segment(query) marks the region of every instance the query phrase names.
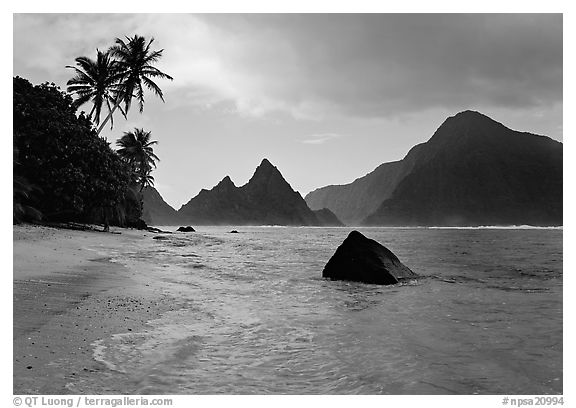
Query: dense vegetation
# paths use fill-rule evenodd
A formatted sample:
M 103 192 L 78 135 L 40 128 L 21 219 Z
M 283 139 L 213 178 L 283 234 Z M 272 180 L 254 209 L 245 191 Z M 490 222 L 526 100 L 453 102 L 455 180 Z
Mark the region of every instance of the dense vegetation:
M 106 229 L 110 223 L 123 226 L 142 226 L 142 189 L 153 184 L 151 172 L 159 159 L 153 152 L 151 134 L 141 129 L 126 133 L 117 143 L 121 148 L 116 153 L 105 139 L 98 136 L 103 127 L 112 117 L 117 107 L 126 118 L 133 97 L 137 99 L 142 113 L 144 88 L 148 88 L 163 100 L 163 93 L 152 78 L 173 79 L 152 65 L 162 57 L 163 50 L 150 50 L 153 39 L 146 41 L 144 37 L 135 35 L 125 40 L 116 39 L 115 45 L 105 52 L 97 51 L 96 61 L 84 56 L 76 58 L 75 76 L 68 81 L 68 91 L 76 96 L 75 100 L 53 84 L 47 83 L 35 86 L 23 78 L 15 77 L 13 85 L 14 144 L 13 169 L 14 173 L 13 208 L 13 222 L 43 219 L 47 221 L 70 221 L 103 223 Z M 90 101 L 93 107 L 87 116 L 82 112 L 77 116 L 77 109 Z M 109 110 L 105 120 L 100 122 L 101 111 L 105 107 Z
M 30 193 L 23 195 L 19 193 L 23 188 L 14 186 L 14 220 L 26 219 L 30 214 L 21 210 L 19 206 L 28 206 L 39 210 L 45 220 L 64 221 L 84 221 L 103 222 L 107 221 L 124 224 L 126 214 L 135 212 L 130 206 L 134 201 L 129 190 L 131 178 L 131 169 L 110 146 L 108 142 L 98 137 L 90 121 L 82 114 L 77 117 L 72 99 L 53 84 L 33 85 L 23 78 L 15 77 L 13 81 L 14 146 L 15 150 L 15 175 Z

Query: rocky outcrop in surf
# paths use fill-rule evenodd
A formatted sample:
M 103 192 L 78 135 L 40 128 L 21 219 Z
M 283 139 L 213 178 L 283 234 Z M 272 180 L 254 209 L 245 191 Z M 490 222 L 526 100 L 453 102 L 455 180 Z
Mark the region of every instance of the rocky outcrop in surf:
M 177 231 L 182 232 L 195 232 L 195 229 L 191 226 L 182 226 L 177 229 Z
M 337 249 L 324 268 L 322 276 L 333 280 L 355 281 L 365 283 L 387 285 L 396 284 L 402 281 L 419 277 L 401 262 L 392 252 L 376 241 L 366 237 L 358 231 L 352 231 Z

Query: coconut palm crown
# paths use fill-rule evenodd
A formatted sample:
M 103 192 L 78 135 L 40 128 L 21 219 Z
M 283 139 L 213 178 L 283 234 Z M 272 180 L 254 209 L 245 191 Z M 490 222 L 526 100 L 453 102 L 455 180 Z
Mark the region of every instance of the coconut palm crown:
M 94 114 L 95 124 L 99 126 L 97 132 L 99 135 L 107 122 L 112 119 L 114 112 L 119 108 L 125 117 L 131 106 L 132 98 L 137 98 L 141 114 L 144 108 L 144 88 L 149 89 L 164 102 L 164 96 L 160 87 L 153 81 L 159 78 L 173 80 L 171 76 L 162 72 L 153 65 L 162 57 L 163 50 L 151 50 L 153 38 L 148 41 L 143 36 L 135 35 L 124 39 L 116 38 L 115 43 L 108 51 L 104 53 L 97 50 L 98 55 L 96 62 L 87 57 L 79 57 L 75 59 L 78 67 L 66 66 L 76 70 L 76 76 L 68 81 L 68 91 L 77 94 L 75 104 L 76 108 L 92 100 L 94 105 L 89 117 Z M 103 106 L 108 107 L 108 114 L 100 124 L 100 114 Z M 125 105 L 123 109 L 120 105 Z
M 98 125 L 100 121 L 101 112 L 103 107 L 107 107 L 109 114 L 112 112 L 112 107 L 115 103 L 118 96 L 119 86 L 118 87 L 119 73 L 117 61 L 113 60 L 108 52 L 102 52 L 97 49 L 97 56 L 96 60 L 83 56 L 76 58 L 76 67 L 72 66 L 67 66 L 67 68 L 75 69 L 76 75 L 67 82 L 67 90 L 78 95 L 73 105 L 77 108 L 91 101 L 93 105 L 88 117 Z
M 132 98 L 137 97 L 140 112 L 143 112 L 144 106 L 144 88 L 148 88 L 164 101 L 163 93 L 160 87 L 152 80 L 156 78 L 174 80 L 171 76 L 162 72 L 157 68 L 152 65 L 162 57 L 163 49 L 153 51 L 149 49 L 155 38 L 152 38 L 147 42 L 145 38 L 135 34 L 132 38 L 126 37 L 126 41 L 120 38 L 116 38 L 115 45 L 110 48 L 111 55 L 115 57 L 121 74 L 120 84 L 122 101 L 125 105 L 126 113 L 130 109 Z
M 152 146 L 159 142 L 151 140 L 151 132 L 136 128 L 133 131 L 127 132 L 115 143 L 121 148 L 116 151 L 132 168 L 136 177 L 136 183 L 140 185 L 140 192 L 147 186 L 152 186 L 154 181 L 153 177 L 150 174 L 153 168 L 156 168 L 156 162 L 160 160 L 154 153 Z

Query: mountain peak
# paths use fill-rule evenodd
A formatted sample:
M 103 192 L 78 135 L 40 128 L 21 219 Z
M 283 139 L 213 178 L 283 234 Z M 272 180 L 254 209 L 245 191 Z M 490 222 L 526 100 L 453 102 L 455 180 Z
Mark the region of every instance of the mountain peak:
M 214 191 L 227 192 L 232 190 L 236 188 L 236 187 L 232 181 L 229 176 L 225 176 L 213 189 Z
M 219 186 L 224 185 L 228 185 L 226 186 L 232 185 L 230 186 L 235 186 L 233 182 L 229 176 L 227 174 L 218 184 Z
M 467 117 L 470 118 L 474 117 L 481 118 L 489 118 L 489 117 L 477 111 L 471 110 L 464 110 L 454 115 L 453 118 L 463 118 Z
M 469 110 L 464 111 L 460 112 L 453 116 L 447 118 L 444 123 L 471 125 L 477 126 L 480 125 L 494 125 L 505 126 L 500 123 L 485 115 L 477 111 Z
M 265 158 L 260 165 L 256 169 L 253 175 L 247 184 L 240 188 L 242 188 L 254 195 L 267 194 L 271 194 L 276 197 L 289 196 L 297 194 L 290 185 L 284 178 L 278 168 L 273 165 Z
M 345 185 L 323 187 L 308 194 L 306 200 L 311 209 L 328 208 L 349 226 L 358 224 L 390 226 L 427 225 L 562 225 L 562 163 L 562 143 L 526 132 L 518 132 L 477 111 L 465 110 L 445 119 L 429 140 L 413 147 L 401 161 L 382 164 L 372 172 Z
M 263 159 L 248 183 L 240 187 L 236 187 L 227 175 L 216 187 L 209 191 L 203 190 L 179 210 L 179 214 L 189 223 L 209 225 L 224 224 L 233 225 L 319 225 L 323 222 L 337 223 L 337 220 L 320 221 L 317 215 L 309 209 L 300 194 L 294 191 L 283 177 L 279 170 L 266 159 Z
M 262 167 L 267 168 L 265 167 L 275 168 L 275 167 L 267 158 L 263 158 L 263 159 L 258 167 Z
M 475 140 L 476 142 L 485 141 L 509 130 L 506 126 L 479 112 L 470 110 L 466 110 L 449 117 L 442 123 L 433 136 L 426 144 L 437 147 L 444 148 L 444 143 L 460 143 L 466 140 Z
M 273 175 L 279 175 L 282 177 L 280 172 L 268 159 L 264 158 L 258 167 L 257 167 L 251 180 L 262 178 L 268 179 Z

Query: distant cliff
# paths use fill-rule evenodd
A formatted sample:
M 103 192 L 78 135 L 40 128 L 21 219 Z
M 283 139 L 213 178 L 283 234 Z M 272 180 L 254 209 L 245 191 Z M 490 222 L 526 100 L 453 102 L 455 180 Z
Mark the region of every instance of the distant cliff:
M 333 212 L 326 208 L 321 208 L 323 209 L 313 211 L 316 216 L 318 220 L 320 225 L 325 226 L 345 226 L 337 217 Z
M 146 187 L 143 191 L 143 210 L 142 219 L 149 225 L 176 225 L 181 224 L 180 217 L 176 210 L 166 203 L 157 190 L 152 187 Z
M 327 207 L 346 222 L 367 225 L 497 225 L 562 225 L 562 144 L 547 137 L 514 131 L 478 112 L 465 111 L 447 119 L 428 142 L 414 146 L 402 161 L 383 164 L 371 173 L 347 185 L 325 187 L 312 192 L 305 198 L 311 208 Z
M 203 190 L 177 211 L 184 223 L 196 225 L 274 225 L 315 226 L 324 224 L 308 206 L 300 194 L 292 189 L 283 177 L 279 170 L 265 158 L 258 167 L 249 182 L 243 186 L 237 188 L 228 176 L 221 181 L 211 190 Z
M 309 207 L 314 210 L 328 208 L 339 218 L 348 225 L 357 225 L 367 216 L 375 211 L 384 200 L 390 197 L 399 180 L 405 175 L 406 171 L 402 161 L 382 164 L 370 173 L 346 185 L 329 186 L 320 188 L 309 193 L 305 198 Z

